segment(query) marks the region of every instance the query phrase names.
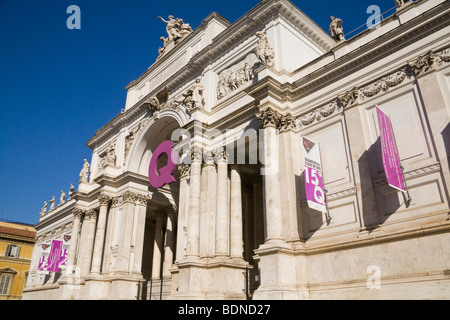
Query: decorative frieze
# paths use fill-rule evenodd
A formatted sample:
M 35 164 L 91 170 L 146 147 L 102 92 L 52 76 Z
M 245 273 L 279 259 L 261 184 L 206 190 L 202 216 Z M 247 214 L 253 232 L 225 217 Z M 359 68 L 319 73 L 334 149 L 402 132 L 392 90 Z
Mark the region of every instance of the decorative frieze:
M 311 124 L 316 121 L 320 121 L 323 117 L 324 118 L 328 117 L 335 113 L 336 110 L 338 110 L 338 102 L 339 101 L 335 100 L 323 106 L 318 108 L 305 115 L 304 115 L 297 117 L 297 122 L 299 126 L 307 126 Z
M 440 67 L 445 63 L 449 63 L 450 61 L 450 49 L 446 49 L 436 53 L 436 58 L 435 62 L 436 66 Z
M 432 50 L 426 54 L 421 56 L 420 56 L 416 59 L 412 61 L 409 61 L 408 64 L 411 70 L 415 76 L 418 76 L 423 74 L 433 69 L 434 70 L 436 57 Z
M 360 88 L 360 99 L 363 100 L 374 96 L 381 92 L 387 92 L 391 88 L 395 87 L 401 84 L 405 79 L 407 75 L 407 70 L 404 68 L 394 73 L 380 79 L 364 87 Z
M 338 96 L 339 104 L 343 107 L 345 108 L 350 107 L 354 105 L 358 102 L 359 94 L 359 89 L 356 87 L 354 87 L 354 88 Z

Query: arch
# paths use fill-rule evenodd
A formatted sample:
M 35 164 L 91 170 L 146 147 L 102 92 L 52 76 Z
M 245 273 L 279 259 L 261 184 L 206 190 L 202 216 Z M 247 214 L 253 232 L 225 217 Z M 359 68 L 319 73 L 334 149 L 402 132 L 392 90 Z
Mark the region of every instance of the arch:
M 163 111 L 156 113 L 145 127 L 144 127 L 136 138 L 131 148 L 128 162 L 125 170 L 147 176 L 148 172 L 148 168 L 153 152 L 163 141 L 171 139 L 172 132 L 178 129 L 186 123 L 186 117 L 184 117 L 174 110 L 163 110 Z

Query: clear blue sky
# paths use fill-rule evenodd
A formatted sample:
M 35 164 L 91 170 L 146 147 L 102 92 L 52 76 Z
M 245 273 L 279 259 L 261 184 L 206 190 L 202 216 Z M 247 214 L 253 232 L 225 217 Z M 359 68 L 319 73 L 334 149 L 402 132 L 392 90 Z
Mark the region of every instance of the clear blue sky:
M 218 12 L 232 23 L 256 5 L 259 0 L 206 1 L 202 0 L 174 1 L 131 0 L 125 1 L 83 0 L 43 0 L 39 1 L 23 0 L 0 0 L 0 218 L 29 223 L 38 223 L 41 206 L 55 195 L 58 204 L 61 189 L 67 193 L 71 182 L 77 188 L 83 158 L 91 160 L 91 151 L 85 144 L 94 134 L 124 108 L 126 96 L 125 86 L 138 77 L 156 60 L 158 49 L 161 45 L 160 36 L 166 36 L 165 25 L 158 19 L 158 15 L 166 18 L 171 14 L 182 19 L 194 29 L 213 11 Z M 369 5 L 378 5 L 383 12 L 396 6 L 394 0 L 318 1 L 294 0 L 295 4 L 325 30 L 329 28 L 329 17 L 333 15 L 343 19 L 345 34 L 364 24 L 369 16 L 366 12 Z M 69 30 L 66 26 L 66 21 L 69 16 L 66 12 L 68 5 L 78 5 L 81 10 L 81 30 Z

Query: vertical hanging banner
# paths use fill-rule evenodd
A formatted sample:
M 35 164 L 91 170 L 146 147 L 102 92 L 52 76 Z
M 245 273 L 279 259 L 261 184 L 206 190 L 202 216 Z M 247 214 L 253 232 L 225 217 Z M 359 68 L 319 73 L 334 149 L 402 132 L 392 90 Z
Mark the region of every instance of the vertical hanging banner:
M 390 186 L 405 193 L 407 192 L 406 185 L 404 180 L 399 156 L 397 148 L 393 129 L 391 120 L 389 116 L 385 113 L 376 105 L 377 116 L 380 134 L 381 144 L 381 149 L 383 161 L 383 165 L 385 172 L 387 181 Z
M 59 267 L 61 259 L 62 261 L 63 245 L 63 241 L 55 240 L 53 240 L 49 256 L 48 255 L 47 269 L 48 271 L 53 272 L 59 272 Z
M 327 211 L 324 189 L 323 174 L 321 162 L 320 151 L 319 144 L 316 143 L 304 137 L 303 138 L 303 145 L 305 152 L 305 166 L 304 171 L 305 185 L 305 189 L 306 199 L 309 207 L 316 210 L 326 213 Z
M 47 265 L 48 261 L 48 257 L 51 249 L 51 245 L 49 244 L 42 244 L 42 250 L 38 265 L 38 273 L 41 274 L 48 274 Z

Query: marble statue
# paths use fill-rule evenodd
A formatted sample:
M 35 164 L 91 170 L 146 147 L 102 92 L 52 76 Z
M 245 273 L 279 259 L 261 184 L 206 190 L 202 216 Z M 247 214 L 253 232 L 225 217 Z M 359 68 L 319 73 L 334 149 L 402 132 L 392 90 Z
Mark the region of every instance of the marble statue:
M 90 165 L 86 159 L 84 159 L 84 162 L 82 170 L 81 170 L 79 175 L 80 179 L 79 183 L 86 183 L 88 182 L 89 172 Z
M 262 64 L 271 67 L 275 66 L 274 65 L 274 52 L 270 45 L 269 45 L 267 36 L 263 33 L 261 32 L 257 32 L 256 35 L 259 39 L 258 44 L 256 50 L 256 54 Z
M 331 16 L 330 19 L 330 27 L 329 31 L 334 39 L 338 40 L 339 41 L 345 41 L 345 39 L 342 25 L 343 23 L 341 19 L 340 18 L 336 18 L 333 16 Z
M 66 194 L 65 194 L 63 190 L 61 190 L 60 203 L 59 205 L 61 205 L 65 203 Z
M 198 79 L 196 79 L 195 83 L 192 89 L 192 100 L 194 107 L 202 107 L 203 105 L 203 93 L 205 89 L 204 85 L 199 81 L 201 81 L 199 77 Z
M 74 192 L 74 187 L 72 183 L 69 190 L 69 200 Z
M 44 205 L 41 210 L 41 213 L 39 214 L 44 215 L 47 211 L 47 207 L 48 205 L 46 201 L 45 200 Z
M 176 20 L 172 15 L 169 15 L 168 19 L 170 20 L 166 21 L 162 17 L 158 16 L 163 22 L 167 24 L 166 29 L 168 35 L 168 39 L 167 42 L 173 41 L 176 43 L 178 42 L 184 38 L 192 32 L 192 29 L 189 24 L 185 24 L 182 19 L 177 18 Z M 166 45 L 166 41 L 164 41 L 164 46 Z
M 49 201 L 50 205 L 50 207 L 49 211 L 51 211 L 55 209 L 55 196 L 53 196 L 53 198 Z

